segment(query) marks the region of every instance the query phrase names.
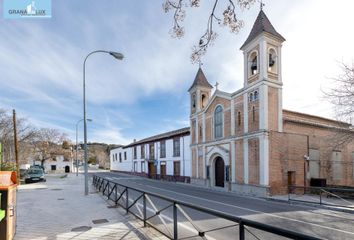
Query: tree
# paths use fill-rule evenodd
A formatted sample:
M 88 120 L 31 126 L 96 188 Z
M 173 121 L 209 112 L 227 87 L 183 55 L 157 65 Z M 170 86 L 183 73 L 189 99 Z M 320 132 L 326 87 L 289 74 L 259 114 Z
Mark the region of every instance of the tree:
M 6 162 L 15 161 L 14 144 L 14 140 L 13 119 L 11 114 L 7 111 L 3 109 L 0 109 L 0 141 L 3 146 L 3 161 Z M 17 118 L 16 122 L 17 126 L 17 132 L 19 148 L 19 161 L 24 160 L 29 153 L 27 147 L 26 147 L 33 137 L 34 137 L 35 129 L 25 118 Z
M 333 142 L 335 143 L 335 147 L 341 146 L 350 142 L 354 141 L 354 134 L 353 127 L 346 122 L 352 123 L 354 115 L 354 62 L 350 65 L 345 63 L 341 63 L 341 67 L 342 73 L 336 77 L 332 78 L 333 82 L 333 87 L 327 91 L 324 91 L 324 97 L 334 106 L 336 118 L 342 122 L 340 127 L 333 138 Z
M 64 134 L 60 132 L 56 129 L 44 128 L 40 128 L 42 129 L 37 130 L 35 134 L 35 136 L 32 142 L 35 159 L 40 161 L 42 166 L 43 166 L 45 161 L 49 159 L 54 159 L 56 155 L 63 154 L 63 142 L 68 140 L 67 139 L 66 134 Z
M 325 97 L 335 106 L 336 116 L 340 119 L 346 121 L 351 121 L 354 116 L 354 64 L 350 65 L 343 63 L 341 63 L 342 74 L 332 79 L 335 87 L 331 88 L 328 92 L 325 92 Z
M 229 28 L 231 32 L 237 34 L 242 27 L 244 26 L 244 22 L 240 19 L 238 17 L 236 13 L 236 6 L 242 10 L 249 9 L 251 5 L 256 1 L 254 0 L 214 0 L 207 22 L 206 27 L 206 31 L 202 35 L 200 39 L 198 44 L 194 45 L 192 50 L 191 59 L 192 63 L 201 63 L 201 57 L 206 54 L 207 49 L 213 42 L 216 38 L 217 34 L 214 30 L 215 21 L 219 26 L 225 26 Z M 166 0 L 163 4 L 163 8 L 166 13 L 173 11 L 173 26 L 170 31 L 171 37 L 182 38 L 185 32 L 182 23 L 184 21 L 186 14 L 186 7 L 196 8 L 200 6 L 200 0 Z M 217 13 L 219 2 L 225 2 L 227 7 L 222 9 L 222 14 Z M 261 1 L 261 8 L 263 4 Z

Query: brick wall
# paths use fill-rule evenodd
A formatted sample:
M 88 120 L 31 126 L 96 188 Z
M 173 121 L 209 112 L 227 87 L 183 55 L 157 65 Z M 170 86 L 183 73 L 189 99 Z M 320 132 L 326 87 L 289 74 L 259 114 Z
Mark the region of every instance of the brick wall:
M 259 130 L 259 101 L 253 101 L 248 103 L 248 131 L 251 132 Z
M 269 130 L 272 130 L 277 131 L 278 129 L 278 94 L 279 94 L 277 89 L 276 88 L 268 87 L 268 124 Z
M 248 144 L 249 170 L 249 184 L 252 184 L 259 185 L 259 171 L 260 173 L 259 166 L 259 140 L 258 138 L 248 139 Z
M 235 141 L 236 157 L 236 182 L 241 184 L 244 183 L 244 168 L 243 151 L 243 140 L 237 140 Z
M 304 160 L 303 156 L 307 153 L 307 136 L 303 135 L 287 133 L 282 133 L 271 131 L 269 134 L 269 151 L 270 155 L 269 164 L 269 174 L 270 194 L 287 194 L 288 178 L 288 172 L 295 172 L 295 185 L 304 186 Z
M 349 138 L 354 139 L 354 133 L 348 133 L 336 131 L 332 129 L 320 127 L 304 124 L 286 121 L 284 121 L 284 130 L 288 132 L 297 133 L 301 133 L 309 136 L 309 148 L 314 149 L 319 151 L 319 164 L 320 169 L 319 178 L 327 178 L 327 184 L 334 185 L 341 185 L 354 186 L 353 165 L 353 159 L 352 155 L 354 151 L 354 143 L 352 142 L 339 145 L 339 142 Z M 337 151 L 341 152 L 341 157 L 340 162 L 332 160 L 332 151 Z M 341 164 L 339 166 L 335 164 Z
M 244 133 L 243 120 L 243 96 L 238 96 L 235 100 L 235 105 L 234 103 L 235 111 L 234 109 L 235 117 L 235 128 L 236 136 L 239 136 L 243 134 Z M 239 111 L 241 115 L 241 120 L 239 125 L 238 113 Z
M 197 158 L 196 149 L 194 148 L 193 147 L 191 151 L 192 157 L 192 178 L 196 178 L 197 177 L 196 170 L 197 162 Z
M 224 137 L 228 137 L 231 136 L 231 110 L 229 109 L 224 111 Z

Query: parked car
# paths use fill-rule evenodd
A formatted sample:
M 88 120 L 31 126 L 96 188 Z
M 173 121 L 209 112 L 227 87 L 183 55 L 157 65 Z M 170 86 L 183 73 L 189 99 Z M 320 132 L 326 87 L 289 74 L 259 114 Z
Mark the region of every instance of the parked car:
M 45 182 L 46 180 L 44 176 L 44 171 L 40 168 L 31 168 L 29 169 L 28 169 L 25 175 L 25 183 L 36 182 L 42 181 Z

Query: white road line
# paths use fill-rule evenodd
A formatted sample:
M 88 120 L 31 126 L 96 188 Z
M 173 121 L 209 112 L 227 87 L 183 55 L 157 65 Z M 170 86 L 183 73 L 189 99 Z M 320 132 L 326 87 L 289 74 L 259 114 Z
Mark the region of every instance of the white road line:
M 248 208 L 242 207 L 237 206 L 225 203 L 215 201 L 186 194 L 173 191 L 160 188 L 151 186 L 149 184 L 149 187 L 172 193 L 181 195 L 186 196 L 200 200 L 209 201 L 207 202 L 215 203 L 226 206 L 240 209 L 250 211 L 256 213 L 264 214 L 270 216 L 288 220 L 301 223 L 307 224 L 318 227 L 336 231 L 349 234 L 354 235 L 354 232 L 349 232 L 347 231 L 321 225 L 309 222 L 299 220 L 286 217 L 273 214 L 260 211 Z M 139 185 L 147 187 L 145 186 L 147 185 L 142 185 L 144 184 L 133 182 Z
M 173 219 L 170 217 L 164 214 L 159 213 L 161 214 L 153 216 L 155 217 L 159 217 L 162 223 L 166 228 L 169 232 L 169 229 L 163 219 L 163 218 L 171 222 L 173 222 Z M 198 230 L 197 230 L 194 228 L 192 228 L 184 223 L 178 222 L 178 225 L 182 227 L 196 235 L 199 234 Z M 141 203 L 137 202 L 134 206 L 137 208 L 141 215 L 143 215 L 141 209 L 138 208 L 143 206 Z M 146 207 L 146 210 L 152 212 L 150 213 L 156 214 L 157 210 L 158 211 L 157 207 L 156 209 L 149 208 L 151 207 Z M 215 238 L 208 236 L 208 239 L 212 240 L 216 240 Z M 122 198 L 126 199 L 124 195 Z M 132 203 L 134 200 L 135 199 L 132 199 Z M 129 202 L 130 200 L 132 198 L 129 198 Z M 150 204 L 152 203 L 151 201 Z M 153 205 L 152 207 L 154 207 Z M 148 219 L 147 221 L 149 221 Z M 213 232 L 212 230 L 211 232 Z

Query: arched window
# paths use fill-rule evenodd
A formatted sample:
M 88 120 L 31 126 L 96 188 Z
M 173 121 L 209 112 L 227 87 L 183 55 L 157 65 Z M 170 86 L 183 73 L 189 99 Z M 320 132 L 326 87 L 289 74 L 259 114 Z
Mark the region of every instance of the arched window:
M 206 107 L 207 103 L 207 96 L 204 94 L 202 94 L 201 98 L 202 108 Z
M 241 124 L 241 112 L 238 112 L 238 126 L 242 125 Z
M 254 99 L 255 101 L 258 100 L 258 91 L 255 91 L 254 94 Z
M 270 71 L 274 73 L 278 72 L 277 71 L 276 64 L 277 66 L 276 61 L 276 53 L 274 49 L 272 48 L 270 48 L 268 52 L 268 71 Z
M 192 108 L 194 109 L 196 106 L 196 96 L 194 93 L 192 96 Z
M 223 114 L 222 112 L 223 110 L 221 106 L 217 106 L 214 113 L 214 137 L 216 138 L 220 138 L 224 135 L 222 133 L 223 127 Z
M 251 76 L 257 74 L 258 72 L 257 54 L 257 52 L 253 52 L 250 57 L 250 74 Z

